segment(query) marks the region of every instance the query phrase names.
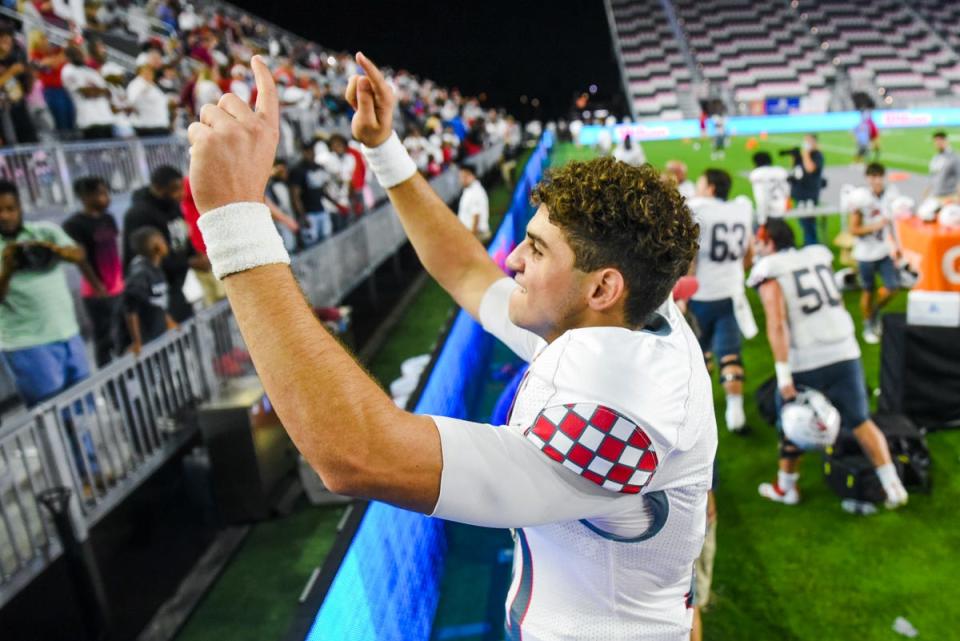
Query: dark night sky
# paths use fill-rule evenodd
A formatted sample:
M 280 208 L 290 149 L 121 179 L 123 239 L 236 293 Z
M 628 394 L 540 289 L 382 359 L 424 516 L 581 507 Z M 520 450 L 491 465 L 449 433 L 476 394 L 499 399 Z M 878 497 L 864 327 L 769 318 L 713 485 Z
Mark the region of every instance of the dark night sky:
M 429 2 L 425 0 L 378 2 L 341 0 L 329 2 L 235 0 L 236 5 L 331 49 L 351 51 L 362 50 L 374 60 L 428 77 L 446 86 L 456 86 L 469 95 L 487 92 L 491 104 L 503 106 L 520 117 L 533 115 L 520 104 L 520 95 L 541 100 L 541 117 L 552 118 L 566 114 L 575 93 L 586 91 L 590 84 L 598 85 L 597 99 L 608 102 L 619 93 L 619 76 L 611 46 L 603 4 L 600 0 L 549 3 L 520 0 L 484 0 L 480 2 Z

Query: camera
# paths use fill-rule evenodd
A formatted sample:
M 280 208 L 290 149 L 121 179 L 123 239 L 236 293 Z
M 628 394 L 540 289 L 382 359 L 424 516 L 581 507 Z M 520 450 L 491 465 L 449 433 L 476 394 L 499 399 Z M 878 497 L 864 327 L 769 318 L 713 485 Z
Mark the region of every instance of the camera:
M 14 257 L 19 270 L 43 271 L 52 267 L 57 257 L 51 248 L 42 245 L 30 244 L 19 244 L 15 250 Z

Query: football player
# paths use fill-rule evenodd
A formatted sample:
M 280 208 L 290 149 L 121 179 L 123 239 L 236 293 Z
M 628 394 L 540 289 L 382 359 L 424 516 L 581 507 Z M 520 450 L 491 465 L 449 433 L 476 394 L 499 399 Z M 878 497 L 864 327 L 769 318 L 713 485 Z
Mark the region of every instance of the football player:
M 742 433 L 745 427 L 745 415 L 743 405 L 743 389 L 744 371 L 741 359 L 741 329 L 734 306 L 747 307 L 744 293 L 745 267 L 749 267 L 752 248 L 752 206 L 744 197 L 728 201 L 732 179 L 726 171 L 718 169 L 707 169 L 697 182 L 697 196 L 688 202 L 691 210 L 700 227 L 700 248 L 690 274 L 695 274 L 699 285 L 690 302 L 690 310 L 694 315 L 700 330 L 700 342 L 706 361 L 716 360 L 726 397 L 725 419 L 727 427 L 731 432 Z
M 851 193 L 848 202 L 851 212 L 849 231 L 855 238 L 852 256 L 857 261 L 862 289 L 860 304 L 863 318 L 863 338 L 866 343 L 875 344 L 879 342 L 880 325 L 878 317 L 879 310 L 890 302 L 900 287 L 897 268 L 894 261 L 899 259 L 900 253 L 892 233 L 892 217 L 891 204 L 899 195 L 896 187 L 886 185 L 884 165 L 870 162 L 865 171 L 868 187 L 858 189 Z M 883 286 L 876 290 L 876 276 L 881 278 Z
M 846 310 L 833 278 L 832 253 L 823 245 L 812 245 L 796 250 L 792 228 L 781 219 L 771 219 L 757 233 L 758 260 L 751 272 L 748 284 L 757 288 L 765 311 L 767 335 L 774 356 L 778 390 L 778 406 L 795 398 L 799 384 L 822 392 L 839 411 L 842 430 L 850 430 L 873 465 L 886 494 L 886 506 L 892 509 L 907 503 L 908 495 L 897 474 L 884 436 L 870 418 L 859 349 L 851 316 Z M 779 469 L 776 483 L 764 483 L 759 486 L 760 496 L 788 505 L 798 504 L 797 471 L 801 450 L 781 435 Z
M 783 217 L 787 210 L 790 192 L 790 186 L 788 180 L 789 174 L 784 167 L 774 165 L 769 153 L 761 151 L 754 154 L 752 158 L 755 167 L 748 176 L 752 186 L 757 220 L 757 225 L 763 225 L 769 216 L 778 217 Z
M 696 252 L 698 230 L 677 191 L 664 186 L 652 166 L 632 167 L 608 157 L 557 169 L 533 191 L 539 206 L 522 241 L 506 260 L 515 277 L 508 278 L 419 173 L 391 127 L 396 98 L 381 73 L 363 54 L 356 55 L 364 74 L 351 77 L 345 95 L 355 112 L 351 127 L 428 272 L 476 319 L 531 364 L 504 427 L 402 412 L 316 321 L 288 267 L 289 259 L 260 200 L 277 145 L 279 112 L 273 78 L 260 57 L 252 60 L 258 88 L 257 112 L 229 94 L 202 110 L 200 122 L 191 124 L 191 180 L 211 263 L 224 286 L 267 393 L 297 446 L 331 491 L 375 499 L 442 518 L 483 526 L 515 528 L 514 576 L 508 596 L 507 637 L 552 641 L 571 638 L 616 641 L 687 639 L 692 618 L 692 568 L 704 538 L 707 496 L 717 439 L 710 382 L 695 338 L 669 294 Z

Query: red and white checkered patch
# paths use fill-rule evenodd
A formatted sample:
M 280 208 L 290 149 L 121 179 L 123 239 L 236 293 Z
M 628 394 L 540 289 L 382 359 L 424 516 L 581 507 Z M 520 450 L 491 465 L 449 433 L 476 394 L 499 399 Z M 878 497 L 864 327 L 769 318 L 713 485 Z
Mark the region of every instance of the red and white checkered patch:
M 610 408 L 596 404 L 580 403 L 545 408 L 525 432 L 526 437 L 537 445 L 547 456 L 598 485 L 615 492 L 638 493 L 648 484 L 658 465 L 658 460 L 652 441 L 639 425 Z

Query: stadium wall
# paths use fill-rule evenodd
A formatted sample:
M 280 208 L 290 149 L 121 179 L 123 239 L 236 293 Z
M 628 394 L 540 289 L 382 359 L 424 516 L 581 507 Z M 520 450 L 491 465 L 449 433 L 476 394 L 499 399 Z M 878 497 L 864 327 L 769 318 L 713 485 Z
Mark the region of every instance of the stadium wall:
M 815 114 L 802 113 L 783 115 L 729 117 L 726 122 L 727 135 L 750 135 L 836 131 L 852 131 L 861 119 L 861 111 L 849 111 Z M 634 141 L 647 141 L 698 138 L 701 134 L 698 119 L 678 120 L 648 120 L 611 126 L 589 125 L 581 128 L 578 144 L 591 146 L 597 144 L 600 131 L 609 131 L 614 141 L 622 140 L 628 133 Z M 917 127 L 960 126 L 960 108 L 938 108 L 934 109 L 880 110 L 871 113 L 878 129 L 888 129 Z M 712 122 L 708 126 L 708 135 L 713 135 Z
M 372 502 L 359 508 L 341 533 L 341 539 L 352 535 L 347 545 L 340 544 L 341 555 L 332 554 L 327 563 L 339 563 L 324 595 L 321 587 L 306 600 L 305 610 L 313 615 L 306 630 L 302 616 L 296 620 L 286 638 L 291 640 L 326 641 L 429 641 L 437 605 L 446 549 L 443 521 L 376 502 Z M 434 355 L 411 409 L 417 413 L 469 418 L 470 407 L 485 377 L 493 339 L 462 310 L 457 313 Z M 489 254 L 503 267 L 505 259 L 520 238 L 532 213 L 529 197 L 531 189 L 540 180 L 554 137 L 548 131 L 541 139 L 526 166 L 515 190 L 510 208 L 490 245 Z

